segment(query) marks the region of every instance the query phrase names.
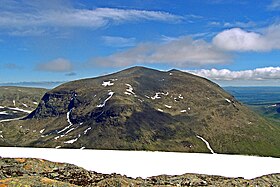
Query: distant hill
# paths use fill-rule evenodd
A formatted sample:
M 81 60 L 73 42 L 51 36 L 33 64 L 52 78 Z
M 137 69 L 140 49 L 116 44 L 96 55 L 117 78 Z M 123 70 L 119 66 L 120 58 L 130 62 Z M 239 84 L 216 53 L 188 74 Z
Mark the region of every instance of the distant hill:
M 266 117 L 274 121 L 279 124 L 280 120 L 280 87 L 224 87 L 226 88 L 224 89 L 233 95 L 239 100 L 250 107 L 252 109 L 265 117 Z
M 39 102 L 42 97 L 47 91 L 47 89 L 37 88 L 22 87 L 8 86 L 0 86 L 0 121 L 3 120 L 17 118 L 25 117 L 26 116 L 36 108 L 39 103 Z
M 167 72 L 159 71 L 142 67 L 134 67 L 109 75 L 100 77 L 69 82 L 47 92 L 42 98 L 37 108 L 23 120 L 7 122 L 0 128 L 3 132 L 3 138 L 0 144 L 7 146 L 30 146 L 41 147 L 102 149 L 154 150 L 163 151 L 198 152 L 263 155 L 280 157 L 280 127 L 271 123 L 246 107 L 216 84 L 206 79 L 187 73 L 176 70 L 171 70 Z

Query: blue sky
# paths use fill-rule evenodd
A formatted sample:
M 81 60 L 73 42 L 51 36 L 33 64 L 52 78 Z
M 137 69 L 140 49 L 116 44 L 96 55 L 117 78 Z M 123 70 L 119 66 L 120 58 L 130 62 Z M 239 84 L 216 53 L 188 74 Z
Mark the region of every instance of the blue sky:
M 280 0 L 265 0 L 261 1 L 243 0 L 238 1 L 230 0 L 123 0 L 98 0 L 92 1 L 78 0 L 74 1 L 70 0 L 0 0 L 0 83 L 64 81 L 97 76 L 117 71 L 131 66 L 140 65 L 161 70 L 178 69 L 191 72 L 208 78 L 222 85 L 255 85 L 276 86 L 280 84 Z

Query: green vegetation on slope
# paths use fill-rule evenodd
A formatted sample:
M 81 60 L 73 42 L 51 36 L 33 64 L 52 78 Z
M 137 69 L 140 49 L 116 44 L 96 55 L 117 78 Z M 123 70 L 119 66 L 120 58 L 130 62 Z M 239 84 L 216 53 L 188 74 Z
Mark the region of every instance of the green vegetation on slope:
M 69 148 L 108 149 L 149 150 L 189 152 L 210 152 L 205 143 L 198 136 L 203 137 L 211 146 L 215 153 L 245 154 L 271 156 L 280 157 L 280 128 L 243 105 L 217 85 L 206 79 L 176 70 L 165 72 L 139 67 L 135 67 L 113 74 L 96 78 L 80 80 L 67 83 L 47 92 L 43 97 L 37 108 L 24 120 L 2 123 L 0 129 L 4 138 L 0 139 L 0 144 L 8 146 L 62 147 Z

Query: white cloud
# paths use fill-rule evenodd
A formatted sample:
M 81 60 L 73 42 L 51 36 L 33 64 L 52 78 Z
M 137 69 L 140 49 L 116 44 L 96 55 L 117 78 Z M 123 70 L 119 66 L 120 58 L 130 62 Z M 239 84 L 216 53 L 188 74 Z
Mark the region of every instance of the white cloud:
M 227 53 L 218 49 L 214 46 L 208 43 L 203 40 L 194 40 L 189 37 L 181 37 L 175 40 L 170 40 L 169 42 L 157 43 L 143 43 L 122 52 L 116 53 L 107 57 L 102 57 L 93 59 L 89 64 L 95 65 L 97 64 L 107 66 L 127 66 L 136 64 L 140 64 L 159 63 L 168 64 L 179 67 L 183 67 L 200 66 L 212 64 L 219 64 L 226 63 L 230 62 L 230 58 Z
M 75 27 L 98 28 L 111 24 L 117 24 L 134 21 L 157 21 L 170 22 L 172 23 L 180 21 L 183 17 L 174 15 L 167 12 L 142 10 L 128 9 L 106 8 L 87 9 L 75 8 L 67 3 L 67 1 L 63 4 L 64 1 L 55 1 L 38 3 L 28 0 L 19 2 L 11 0 L 11 2 L 6 4 L 0 1 L 0 28 L 11 30 L 18 35 L 21 35 L 15 32 L 24 32 L 25 28 L 28 31 L 34 31 L 42 30 L 38 28 L 51 27 Z
M 58 58 L 58 59 L 53 60 L 49 62 L 40 64 L 34 69 L 40 71 L 57 72 L 70 72 L 73 68 L 73 67 L 70 61 L 67 60 L 62 58 Z
M 223 31 L 215 36 L 213 39 L 213 44 L 220 48 L 224 50 L 233 51 L 260 51 L 258 52 L 270 51 L 276 49 L 280 49 L 280 25 L 278 24 L 274 24 L 276 25 L 272 25 L 267 28 L 263 29 L 263 33 L 250 32 L 243 30 L 239 28 L 235 28 Z
M 244 22 L 240 21 L 230 22 L 223 22 L 215 21 L 211 21 L 207 23 L 209 24 L 207 25 L 215 27 L 231 28 L 237 27 L 240 28 L 238 27 L 243 28 L 251 28 L 256 26 L 256 23 L 252 21 Z
M 248 32 L 243 30 L 239 28 L 235 28 L 227 30 L 226 30 L 216 35 L 213 39 L 213 44 L 222 49 L 232 51 L 263 51 L 268 49 L 265 45 L 265 41 L 263 37 L 259 34 L 252 32 Z
M 136 40 L 135 38 L 128 38 L 112 36 L 103 36 L 102 38 L 105 44 L 109 46 L 116 47 L 128 47 L 135 46 Z
M 280 8 L 280 0 L 272 0 L 271 4 L 269 6 L 268 4 L 268 9 L 271 10 L 279 10 Z
M 235 22 L 226 22 L 222 25 L 225 27 L 229 27 L 227 28 L 232 27 L 230 28 L 234 27 L 238 27 L 245 28 L 255 27 L 256 25 L 256 23 L 252 21 L 245 22 L 237 21 Z
M 252 70 L 236 71 L 231 71 L 227 69 L 223 69 L 219 70 L 215 69 L 207 70 L 208 69 L 194 70 L 188 70 L 186 71 L 206 78 L 213 80 L 222 81 L 242 80 L 253 80 L 260 81 L 269 80 L 273 80 L 277 79 L 280 80 L 280 67 L 267 67 L 263 68 L 257 68 Z

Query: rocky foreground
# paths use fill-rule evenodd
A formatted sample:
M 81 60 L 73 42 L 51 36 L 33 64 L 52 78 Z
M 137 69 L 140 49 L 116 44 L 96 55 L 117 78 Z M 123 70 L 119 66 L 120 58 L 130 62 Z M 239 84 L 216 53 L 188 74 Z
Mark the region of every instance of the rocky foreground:
M 11 186 L 66 186 L 64 187 L 71 186 L 216 186 L 255 186 L 271 186 L 275 187 L 280 186 L 280 174 L 276 174 L 268 175 L 257 178 L 251 180 L 247 180 L 242 178 L 229 178 L 218 176 L 212 176 L 193 174 L 188 174 L 173 176 L 164 175 L 146 178 L 147 179 L 137 178 L 135 179 L 117 174 L 103 174 L 92 171 L 88 171 L 80 167 L 71 164 L 51 162 L 46 160 L 27 158 L 0 158 L 0 187 Z

